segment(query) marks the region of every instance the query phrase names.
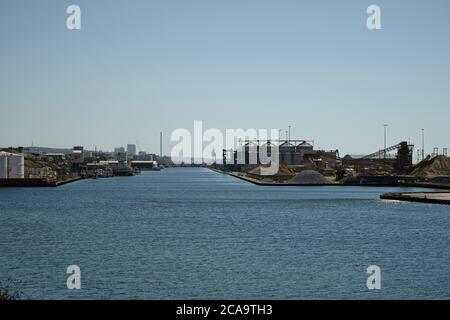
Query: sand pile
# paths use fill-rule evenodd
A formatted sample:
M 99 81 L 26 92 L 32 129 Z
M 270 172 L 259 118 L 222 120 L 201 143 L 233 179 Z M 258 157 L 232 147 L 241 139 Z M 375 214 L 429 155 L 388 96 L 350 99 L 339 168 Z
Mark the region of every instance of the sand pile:
M 450 158 L 442 155 L 431 158 L 427 158 L 413 167 L 411 174 L 415 176 L 427 177 L 434 176 L 445 176 L 450 175 Z
M 291 175 L 291 176 L 295 175 L 295 170 L 289 168 L 285 165 L 281 165 L 279 166 L 278 175 L 287 176 Z
M 294 176 L 295 172 L 291 169 L 284 165 L 280 165 L 277 173 L 276 176 L 284 176 L 282 177 L 289 176 Z M 261 165 L 263 166 L 259 166 L 253 169 L 248 172 L 250 174 L 257 175 L 261 175 L 261 169 L 263 168 L 267 168 L 270 166 L 266 165 Z
M 316 171 L 312 170 L 304 170 L 291 179 L 287 181 L 287 183 L 294 184 L 312 184 L 310 185 L 317 184 L 331 184 L 331 182 L 327 179 L 320 173 Z

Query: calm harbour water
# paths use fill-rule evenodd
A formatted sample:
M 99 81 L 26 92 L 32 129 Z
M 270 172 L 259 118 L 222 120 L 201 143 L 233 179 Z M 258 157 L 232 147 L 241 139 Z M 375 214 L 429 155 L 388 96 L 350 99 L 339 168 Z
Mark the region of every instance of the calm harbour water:
M 81 181 L 56 188 L 16 189 L 0 189 L 0 281 L 10 278 L 21 282 L 24 297 L 35 299 L 91 298 L 112 299 L 318 299 L 423 298 L 427 299 L 450 298 L 450 209 L 446 206 L 381 201 L 379 196 L 381 192 L 406 190 L 399 188 L 342 187 L 261 187 L 201 168 L 176 168 L 155 172 L 144 172 L 140 176 Z M 73 264 L 80 265 L 82 276 L 82 290 L 68 290 L 66 286 L 66 267 Z M 373 263 L 381 268 L 382 290 L 369 291 L 366 286 L 366 268 Z

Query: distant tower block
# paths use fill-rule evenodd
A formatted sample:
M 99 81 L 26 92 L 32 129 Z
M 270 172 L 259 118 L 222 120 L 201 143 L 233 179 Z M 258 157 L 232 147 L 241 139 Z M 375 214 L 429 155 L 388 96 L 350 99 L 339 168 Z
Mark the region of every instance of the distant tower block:
M 75 146 L 73 147 L 72 156 L 72 162 L 75 164 L 80 164 L 84 162 L 84 147 L 82 146 Z
M 133 156 L 135 156 L 137 153 L 137 148 L 135 144 L 128 144 L 127 147 L 127 151 L 128 155 Z

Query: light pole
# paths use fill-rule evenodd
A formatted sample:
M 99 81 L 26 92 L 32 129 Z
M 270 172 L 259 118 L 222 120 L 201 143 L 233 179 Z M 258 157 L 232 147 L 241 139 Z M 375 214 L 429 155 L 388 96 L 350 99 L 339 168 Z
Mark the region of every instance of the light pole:
M 163 146 L 162 145 L 163 133 L 161 130 L 160 135 L 160 156 L 162 159 L 162 150 Z
M 422 128 L 422 160 L 426 159 L 425 158 L 425 132 L 424 134 L 425 130 L 426 129 Z
M 289 124 L 288 129 L 289 127 L 289 132 L 288 139 L 290 143 L 291 137 L 291 127 Z
M 388 125 L 389 124 L 385 124 L 383 125 L 384 127 L 384 159 L 386 159 L 386 150 L 387 146 L 386 141 L 386 132 Z

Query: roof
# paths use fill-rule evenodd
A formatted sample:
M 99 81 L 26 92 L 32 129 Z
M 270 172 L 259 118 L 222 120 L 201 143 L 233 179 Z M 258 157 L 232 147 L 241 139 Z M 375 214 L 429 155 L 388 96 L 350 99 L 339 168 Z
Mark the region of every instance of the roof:
M 269 140 L 263 144 L 261 145 L 264 146 L 277 146 L 275 145 Z
M 132 160 L 131 163 L 138 164 L 150 164 L 150 163 L 154 164 L 158 163 L 156 161 L 152 161 L 148 160 L 150 161 L 140 160 Z
M 293 147 L 295 146 L 291 143 L 287 141 L 283 142 L 281 145 L 280 143 L 280 147 Z
M 313 147 L 311 144 L 305 141 L 306 142 L 302 142 L 301 144 L 298 145 L 301 147 Z
M 48 156 L 64 156 L 65 158 L 65 154 L 63 153 L 46 153 L 43 155 Z
M 245 146 L 249 146 L 250 145 L 255 146 L 258 144 L 254 141 L 250 141 L 246 143 L 245 142 Z
M 103 162 L 100 162 L 96 163 L 88 163 L 85 165 L 90 166 L 103 166 L 101 167 L 107 166 L 110 164 L 108 163 Z

